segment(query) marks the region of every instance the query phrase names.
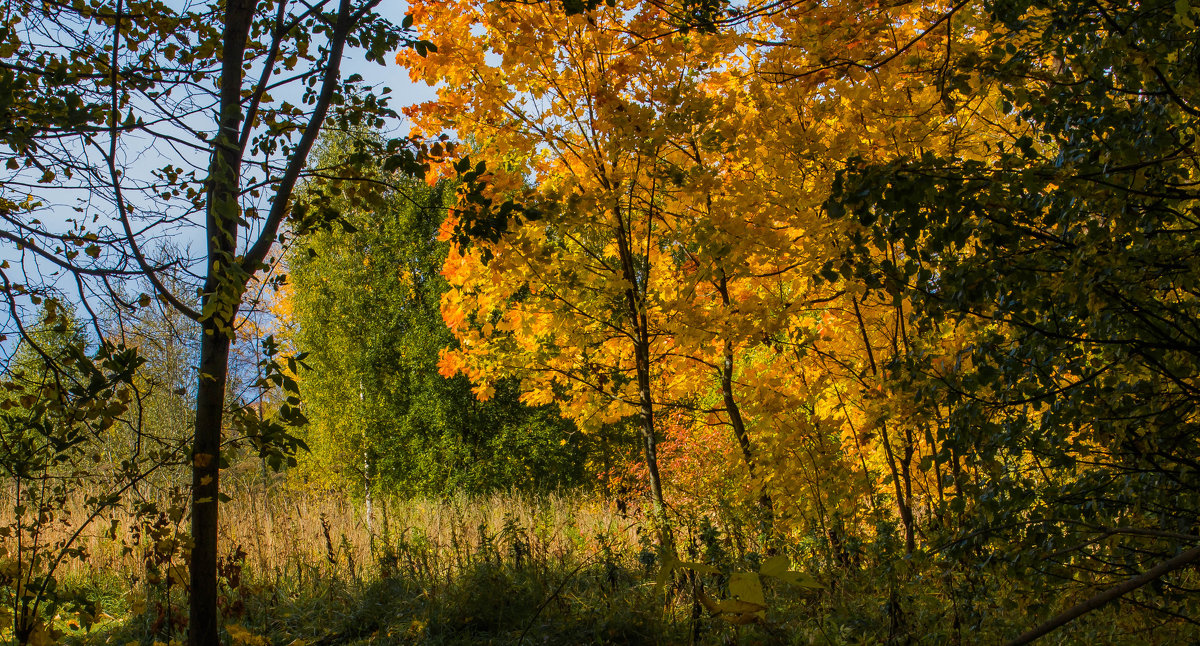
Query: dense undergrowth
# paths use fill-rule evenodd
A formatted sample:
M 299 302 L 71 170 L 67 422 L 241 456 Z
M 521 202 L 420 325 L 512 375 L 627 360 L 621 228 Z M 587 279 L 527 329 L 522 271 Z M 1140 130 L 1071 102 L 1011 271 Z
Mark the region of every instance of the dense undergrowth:
M 328 646 L 351 644 L 1000 644 L 1074 600 L 1035 598 L 1008 569 L 974 555 L 972 567 L 960 566 L 951 552 L 904 555 L 902 539 L 884 525 L 866 541 L 842 541 L 835 552 L 821 536 L 788 536 L 766 550 L 758 537 L 743 530 L 753 523 L 723 514 L 675 515 L 672 530 L 678 555 L 694 565 L 665 571 L 649 518 L 593 499 L 504 495 L 473 499 L 375 501 L 369 525 L 363 506 L 335 498 L 260 490 L 241 492 L 229 506 L 221 563 L 221 609 L 226 641 L 234 646 Z M 59 577 L 53 600 L 55 636 L 67 643 L 159 646 L 183 642 L 186 629 L 186 592 L 181 567 L 188 542 L 169 513 L 139 530 L 122 522 L 87 538 L 86 557 L 72 561 Z M 1139 607 L 1135 594 L 1126 603 L 1097 611 L 1048 637 L 1044 643 L 1077 644 L 1187 643 L 1200 638 L 1200 629 L 1182 620 Z M 788 557 L 794 569 L 812 576 L 816 585 L 795 585 L 762 575 L 766 612 L 741 615 L 710 612 L 711 604 L 732 598 L 737 577 L 763 570 L 771 552 Z

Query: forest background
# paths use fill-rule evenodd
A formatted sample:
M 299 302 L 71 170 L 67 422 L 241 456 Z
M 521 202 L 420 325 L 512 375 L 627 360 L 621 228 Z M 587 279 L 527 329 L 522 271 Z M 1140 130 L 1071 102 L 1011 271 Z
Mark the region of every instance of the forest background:
M 0 37 L 0 135 L 5 359 L 0 411 L 0 631 L 19 645 L 63 642 L 232 644 L 451 643 L 1170 643 L 1197 639 L 1200 484 L 1197 418 L 1200 333 L 1195 84 L 1200 38 L 1192 3 L 999 0 L 987 2 L 417 1 L 395 22 L 369 1 L 96 2 L 8 4 Z M 393 110 L 390 90 L 343 59 L 400 66 L 437 97 Z

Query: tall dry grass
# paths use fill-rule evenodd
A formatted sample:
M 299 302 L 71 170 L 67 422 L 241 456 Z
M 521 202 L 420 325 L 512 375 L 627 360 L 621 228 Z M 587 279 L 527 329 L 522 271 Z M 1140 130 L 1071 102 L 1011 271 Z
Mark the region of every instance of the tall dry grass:
M 475 556 L 516 544 L 525 545 L 536 556 L 561 560 L 595 545 L 598 535 L 630 546 L 639 543 L 638 520 L 620 515 L 608 503 L 556 494 L 535 498 L 512 492 L 472 498 L 467 497 L 402 499 L 386 497 L 373 499 L 369 516 L 364 501 L 351 501 L 335 493 L 262 488 L 239 492 L 224 506 L 221 539 L 227 549 L 239 546 L 246 551 L 246 565 L 254 572 L 277 573 L 299 564 L 323 563 L 353 577 L 379 573 L 380 559 L 400 545 L 439 555 L 438 568 L 462 567 Z
M 533 497 L 512 491 L 477 497 L 403 499 L 377 495 L 369 506 L 338 492 L 308 489 L 280 478 L 247 485 L 242 481 L 221 508 L 220 553 L 227 558 L 241 557 L 248 572 L 270 578 L 303 576 L 304 570 L 320 569 L 322 574 L 363 578 L 379 574 L 402 545 L 409 552 L 429 554 L 429 569 L 444 574 L 488 553 L 521 545 L 534 557 L 565 562 L 569 556 L 593 552 L 601 543 L 620 551 L 641 544 L 641 519 L 617 511 L 612 504 L 594 498 L 557 494 Z M 43 527 L 39 540 L 42 545 L 56 545 L 87 524 L 72 546 L 82 548 L 83 557 L 63 559 L 58 575 L 83 577 L 124 573 L 139 577 L 155 550 L 173 552 L 172 564 L 183 564 L 188 526 L 183 491 L 163 489 L 137 492 L 122 503 L 98 514 L 85 501 L 96 493 L 83 486 L 58 514 L 58 520 Z M 13 495 L 11 488 L 0 493 L 0 508 L 12 513 Z M 10 554 L 16 549 L 13 539 L 0 538 L 0 547 L 11 541 Z M 178 545 L 162 545 L 163 538 L 177 539 Z

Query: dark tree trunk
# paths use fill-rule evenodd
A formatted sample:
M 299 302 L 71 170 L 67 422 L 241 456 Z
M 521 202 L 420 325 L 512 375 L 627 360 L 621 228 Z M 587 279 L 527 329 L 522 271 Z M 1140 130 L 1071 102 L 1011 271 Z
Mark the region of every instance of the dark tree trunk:
M 907 472 L 902 476 L 890 441 L 888 427 L 885 423 L 881 428 L 881 435 L 889 468 L 892 475 L 897 507 L 904 529 L 906 554 L 912 554 L 915 548 L 915 541 L 913 519 L 908 497 L 905 492 L 905 485 L 909 483 Z
M 206 324 L 204 328 L 205 334 L 202 344 L 201 375 L 197 401 L 196 429 L 193 457 L 193 477 L 192 534 L 194 542 L 190 560 L 190 596 L 189 638 L 191 646 L 215 646 L 218 642 L 217 607 L 217 549 L 219 474 L 221 432 L 230 341 L 227 335 Z
M 349 34 L 366 11 L 351 12 L 351 0 L 340 0 L 336 21 L 328 33 L 329 49 L 319 91 L 310 118 L 276 185 L 270 211 L 257 238 L 242 257 L 237 256 L 238 231 L 243 222 L 240 207 L 240 175 L 244 147 L 251 129 L 243 130 L 244 59 L 257 0 L 226 0 L 222 38 L 222 68 L 219 83 L 218 134 L 215 140 L 209 174 L 206 215 L 207 251 L 207 276 L 203 291 L 202 337 L 193 461 L 193 499 L 192 530 L 194 545 L 190 561 L 190 589 L 189 646 L 219 646 L 216 577 L 220 451 L 229 352 L 233 325 L 250 276 L 261 269 L 291 204 L 291 197 L 340 82 L 340 64 Z M 285 37 L 283 5 L 276 16 L 274 40 Z
M 244 283 L 237 272 L 230 271 L 236 264 L 237 231 L 241 217 L 239 204 L 241 159 L 239 141 L 242 124 L 243 61 L 255 7 L 255 0 L 229 0 L 225 8 L 221 73 L 219 84 L 218 132 L 210 165 L 206 217 L 207 249 L 207 276 L 202 297 L 204 318 L 201 322 L 202 337 L 193 449 L 192 510 L 191 526 L 194 545 L 190 557 L 189 646 L 219 646 L 217 608 L 217 556 L 220 452 L 231 330 Z
M 756 478 L 756 467 L 752 444 L 733 391 L 734 358 L 733 345 L 729 339 L 725 339 L 723 345 L 723 361 L 720 373 L 720 377 L 723 400 L 729 420 L 751 478 Z M 771 498 L 764 485 L 758 500 L 764 533 L 770 533 L 773 523 L 773 504 Z M 718 289 L 722 297 L 723 305 L 728 309 L 730 302 L 728 294 L 728 281 L 725 271 L 721 268 Z
M 907 514 L 906 527 L 906 552 L 911 555 L 915 550 L 915 533 L 917 529 L 913 515 L 912 508 L 913 497 L 912 490 L 912 461 L 914 453 L 914 443 L 911 428 L 906 427 L 904 453 L 900 466 L 904 484 L 904 490 L 905 498 L 904 507 Z
M 635 352 L 638 379 L 644 453 L 647 467 L 649 484 L 656 515 L 660 522 L 665 522 L 665 506 L 657 460 L 657 442 L 654 424 L 654 414 L 653 401 L 650 388 L 649 349 L 648 339 L 639 338 Z

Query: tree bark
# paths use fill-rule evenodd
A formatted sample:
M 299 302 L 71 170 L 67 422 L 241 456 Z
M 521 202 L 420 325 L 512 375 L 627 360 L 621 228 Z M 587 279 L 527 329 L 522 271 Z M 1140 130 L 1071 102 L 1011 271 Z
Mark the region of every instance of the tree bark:
M 220 444 L 230 338 L 206 322 L 204 326 L 205 337 L 202 342 L 201 376 L 197 400 L 196 429 L 193 452 L 192 488 L 193 496 L 191 527 L 194 544 L 190 555 L 190 595 L 189 642 L 191 646 L 214 646 L 218 643 L 217 600 L 217 547 Z
M 909 499 L 906 495 L 903 484 L 907 482 L 907 478 L 902 478 L 897 467 L 897 461 L 891 446 L 887 424 L 882 424 L 880 434 L 882 439 L 889 468 L 892 475 L 898 511 L 904 528 L 906 554 L 912 554 L 915 549 L 915 541 L 913 521 Z
M 655 513 L 659 521 L 665 524 L 665 506 L 657 460 L 657 440 L 655 431 L 653 402 L 650 387 L 648 340 L 644 336 L 636 343 L 635 356 L 639 389 L 644 453 L 647 467 L 648 477 Z
M 207 275 L 202 296 L 201 346 L 192 463 L 192 514 L 191 523 L 193 546 L 190 559 L 189 646 L 219 646 L 217 607 L 217 567 L 220 451 L 232 326 L 241 294 L 229 268 L 234 267 L 240 212 L 240 186 L 241 154 L 239 139 L 242 121 L 243 62 L 255 7 L 255 0 L 230 0 L 225 8 L 222 51 L 222 68 L 219 83 L 218 131 L 210 164 L 206 217 L 207 249 Z

